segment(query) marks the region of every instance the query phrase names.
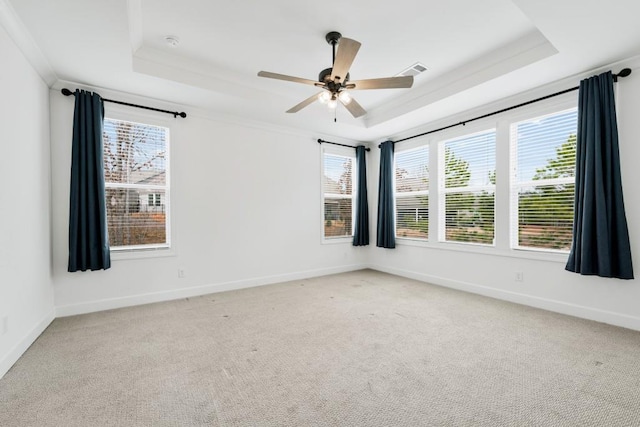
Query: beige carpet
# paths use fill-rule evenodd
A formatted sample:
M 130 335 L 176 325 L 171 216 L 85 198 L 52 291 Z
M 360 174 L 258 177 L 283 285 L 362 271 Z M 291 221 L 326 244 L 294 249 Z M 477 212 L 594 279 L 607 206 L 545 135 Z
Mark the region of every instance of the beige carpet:
M 640 426 L 640 333 L 442 288 L 368 270 L 151 305 L 58 319 L 50 326 L 0 382 L 0 426 L 511 426 Z

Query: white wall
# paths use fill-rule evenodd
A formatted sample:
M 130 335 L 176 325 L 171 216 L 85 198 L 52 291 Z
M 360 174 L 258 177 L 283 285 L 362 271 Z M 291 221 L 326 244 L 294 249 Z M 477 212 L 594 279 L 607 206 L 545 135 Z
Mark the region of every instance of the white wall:
M 399 241 L 396 249 L 371 248 L 369 259 L 372 268 L 441 285 L 627 327 L 640 330 L 640 287 L 637 280 L 629 281 L 582 276 L 564 270 L 566 257 L 543 259 L 535 259 L 515 256 L 513 251 L 495 251 L 494 254 L 445 249 L 446 244 L 435 244 L 429 247 L 410 246 Z M 640 196 L 638 189 L 640 181 L 640 169 L 636 164 L 640 156 L 640 120 L 640 74 L 638 60 L 631 64 L 621 64 L 614 67 L 614 72 L 628 65 L 636 69 L 632 75 L 619 82 L 617 97 L 619 133 L 624 193 L 636 276 L 640 276 Z M 372 150 L 369 166 L 370 207 L 373 219 L 372 236 L 375 242 L 375 229 L 379 160 L 379 150 Z M 475 112 L 466 112 L 409 133 L 414 134 L 474 117 Z M 576 84 L 577 80 L 534 91 L 517 102 L 533 99 Z M 500 109 L 518 103 L 511 100 L 489 106 L 484 113 Z M 515 282 L 515 271 L 524 272 L 524 282 Z M 506 155 L 499 152 L 498 157 Z
M 0 235 L 2 240 L 0 246 L 0 378 L 54 318 L 54 309 L 51 267 L 49 117 L 48 88 L 0 25 L 0 51 L 2 55 L 2 65 L 0 69 L 0 80 L 3 84 L 0 100 L 0 142 L 2 149 L 0 160 L 0 180 L 3 184 L 0 188 Z
M 167 115 L 171 123 L 171 177 L 175 255 L 166 257 L 122 260 L 113 259 L 111 270 L 68 274 L 66 267 L 68 250 L 67 237 L 70 158 L 74 98 L 62 96 L 58 90 L 51 90 L 53 229 L 55 298 L 58 316 L 193 295 L 239 287 L 264 284 L 361 268 L 366 264 L 366 248 L 355 248 L 349 244 L 321 244 L 320 147 L 315 141 L 320 135 L 308 135 L 258 127 L 248 123 L 236 124 L 214 118 L 199 117 L 187 108 L 188 119 L 174 119 Z M 100 91 L 107 98 L 122 99 L 127 95 Z M 138 103 L 157 105 L 157 101 L 135 99 Z M 106 103 L 107 117 L 114 109 L 113 104 Z M 178 278 L 178 269 L 184 269 L 186 278 Z M 133 115 L 141 110 L 128 109 Z

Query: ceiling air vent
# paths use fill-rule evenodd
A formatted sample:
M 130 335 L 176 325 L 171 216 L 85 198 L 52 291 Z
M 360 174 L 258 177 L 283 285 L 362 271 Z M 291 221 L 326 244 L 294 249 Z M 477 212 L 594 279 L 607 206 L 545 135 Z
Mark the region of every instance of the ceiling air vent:
M 417 76 L 417 75 L 422 73 L 427 70 L 426 66 L 425 66 L 419 62 L 412 65 L 398 74 L 396 75 L 399 76 Z

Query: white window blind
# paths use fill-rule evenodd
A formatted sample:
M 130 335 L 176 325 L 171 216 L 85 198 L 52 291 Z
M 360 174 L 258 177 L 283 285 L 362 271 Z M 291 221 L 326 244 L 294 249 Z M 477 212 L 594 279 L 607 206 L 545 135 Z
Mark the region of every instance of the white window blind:
M 512 124 L 511 129 L 512 198 L 511 223 L 512 247 L 567 251 L 570 249 L 572 237 L 577 123 L 577 109 L 572 109 Z
M 323 229 L 325 238 L 335 238 L 353 236 L 353 223 L 354 207 L 353 198 L 355 183 L 354 184 L 355 173 L 354 169 L 355 163 L 355 157 L 352 157 L 329 153 L 323 153 L 323 218 L 324 224 Z
M 105 118 L 104 123 L 104 165 L 109 242 L 112 249 L 143 249 L 169 247 L 170 242 L 169 223 L 169 160 L 168 156 L 169 130 L 163 127 Z
M 439 158 L 440 240 L 447 241 L 493 245 L 495 224 L 494 220 L 495 184 L 495 144 L 496 138 L 495 129 L 442 142 L 440 146 Z
M 396 236 L 401 237 L 421 239 L 428 239 L 429 213 L 429 146 L 422 146 L 417 148 L 395 153 L 396 224 Z

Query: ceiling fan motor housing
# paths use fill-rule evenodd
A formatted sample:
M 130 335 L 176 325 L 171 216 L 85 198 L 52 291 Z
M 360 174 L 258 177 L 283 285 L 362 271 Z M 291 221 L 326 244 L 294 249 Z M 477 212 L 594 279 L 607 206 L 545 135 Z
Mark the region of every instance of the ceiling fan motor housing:
M 342 81 L 338 83 L 334 82 L 331 78 L 332 68 L 328 68 L 323 70 L 319 74 L 318 81 L 323 84 L 332 92 L 333 92 L 343 87 L 350 77 L 350 75 L 348 72 L 346 78 Z

